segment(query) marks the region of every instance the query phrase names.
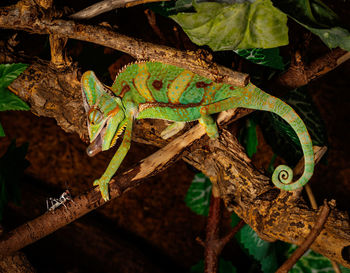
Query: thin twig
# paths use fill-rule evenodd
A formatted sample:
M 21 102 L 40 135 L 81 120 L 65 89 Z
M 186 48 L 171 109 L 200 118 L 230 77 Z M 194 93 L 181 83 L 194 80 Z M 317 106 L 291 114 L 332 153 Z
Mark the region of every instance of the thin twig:
M 222 238 L 220 239 L 219 244 L 221 249 L 223 249 L 225 245 L 231 241 L 236 234 L 245 224 L 244 220 L 240 220 L 235 227 L 232 228 L 229 233 Z
M 308 236 L 302 244 L 293 253 L 288 259 L 276 272 L 277 273 L 287 273 L 301 257 L 310 247 L 322 230 L 330 212 L 330 208 L 327 202 L 328 201 L 324 201 L 324 205 L 322 208 L 316 223 L 315 224 Z
M 220 226 L 222 215 L 222 208 L 223 204 L 222 200 L 220 196 L 220 192 L 216 183 L 212 181 L 212 193 L 210 203 L 207 225 L 206 232 L 206 238 L 204 248 L 204 269 L 205 273 L 214 273 L 218 271 L 218 265 L 219 257 L 225 245 L 230 241 L 240 228 L 244 225 L 244 221 L 242 220 L 225 236 L 222 238 L 220 238 Z M 224 179 L 223 176 L 224 174 L 222 169 L 217 166 L 217 178 L 222 183 Z
M 99 15 L 106 12 L 119 8 L 128 6 L 128 7 L 146 3 L 164 1 L 170 1 L 168 0 L 105 0 L 100 2 L 99 2 L 92 5 L 80 11 L 69 16 L 70 18 L 75 19 L 90 19 Z
M 162 42 L 165 42 L 166 40 L 165 36 L 163 34 L 160 30 L 157 24 L 156 19 L 155 13 L 151 10 L 150 9 L 146 9 L 144 12 L 147 18 L 149 24 L 152 28 L 153 30 Z
M 315 209 L 317 209 L 318 208 L 315 197 L 314 196 L 310 185 L 308 184 L 305 185 L 305 190 L 307 194 L 309 200 L 312 208 Z
M 220 224 L 222 212 L 222 201 L 220 197 L 217 197 L 212 194 L 210 202 L 209 212 L 208 216 L 206 236 L 205 246 L 204 253 L 204 273 L 214 273 L 218 271 L 218 264 L 219 256 L 221 251 L 218 248 L 219 233 L 220 229 Z

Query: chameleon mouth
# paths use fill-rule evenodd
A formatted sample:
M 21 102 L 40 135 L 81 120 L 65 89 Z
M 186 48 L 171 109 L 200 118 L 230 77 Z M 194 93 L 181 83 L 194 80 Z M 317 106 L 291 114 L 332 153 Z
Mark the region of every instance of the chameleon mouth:
M 92 157 L 96 155 L 97 154 L 102 151 L 102 138 L 100 134 L 99 134 L 91 144 L 87 147 L 86 151 L 88 155 L 88 156 Z
M 97 154 L 102 151 L 102 140 L 106 130 L 107 130 L 107 122 L 106 122 L 103 127 L 99 133 L 87 148 L 86 151 L 88 155 L 88 156 L 92 157 L 96 155 Z
M 107 123 L 106 123 L 100 132 L 87 148 L 86 153 L 87 151 L 88 156 L 92 157 L 102 151 L 103 137 L 104 139 L 105 132 L 107 129 Z M 112 147 L 116 144 L 117 140 L 119 137 L 124 131 L 126 127 L 126 123 L 120 127 L 114 136 L 109 147 L 110 148 Z

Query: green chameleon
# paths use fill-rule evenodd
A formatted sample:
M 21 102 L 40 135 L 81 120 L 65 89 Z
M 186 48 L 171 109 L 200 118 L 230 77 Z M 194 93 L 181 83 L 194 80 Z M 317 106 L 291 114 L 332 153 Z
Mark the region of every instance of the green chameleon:
M 128 65 L 119 73 L 111 87 L 106 87 L 100 82 L 92 71 L 85 72 L 82 77 L 82 88 L 84 107 L 87 114 L 89 135 L 91 143 L 87 149 L 88 156 L 93 156 L 99 152 L 110 149 L 116 142 L 117 138 L 125 130 L 122 142 L 102 177 L 93 183 L 98 186 L 105 201 L 109 199 L 108 184 L 122 162 L 130 147 L 132 131 L 133 120 L 149 118 L 169 120 L 174 122 L 161 133 L 162 138 L 168 138 L 180 131 L 186 122 L 198 120 L 211 138 L 216 138 L 218 134 L 217 126 L 211 115 L 228 109 L 240 107 L 267 111 L 275 113 L 288 122 L 298 135 L 304 155 L 305 165 L 304 172 L 298 180 L 292 183 L 293 171 L 287 166 L 281 165 L 276 168 L 272 176 L 272 182 L 279 188 L 285 190 L 294 190 L 306 184 L 313 174 L 314 164 L 314 157 L 311 139 L 303 122 L 293 109 L 281 100 L 266 93 L 250 83 L 244 87 L 236 87 L 223 83 L 217 83 L 202 77 L 188 70 L 159 62 L 141 62 Z

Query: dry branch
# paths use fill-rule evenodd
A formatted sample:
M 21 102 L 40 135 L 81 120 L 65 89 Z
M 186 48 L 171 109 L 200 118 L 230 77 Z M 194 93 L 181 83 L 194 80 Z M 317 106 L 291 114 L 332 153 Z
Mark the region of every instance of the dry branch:
M 128 7 L 146 3 L 155 2 L 159 2 L 160 0 L 104 0 L 88 7 L 70 16 L 70 18 L 75 19 L 90 19 L 103 13 L 122 7 Z M 168 0 L 161 0 L 163 1 L 170 1 Z
M 16 5 L 0 8 L 0 28 L 23 30 L 31 33 L 42 34 L 50 34 L 54 33 L 60 37 L 80 40 L 90 42 L 115 49 L 129 54 L 139 60 L 158 61 L 186 68 L 191 70 L 198 74 L 219 82 L 223 81 L 238 86 L 245 86 L 249 80 L 249 75 L 234 71 L 227 68 L 202 59 L 196 54 L 192 52 L 184 52 L 168 47 L 145 42 L 120 34 L 108 28 L 97 26 L 84 25 L 73 21 L 59 20 L 39 16 L 38 11 L 35 6 L 28 6 L 21 1 L 16 4 Z
M 291 89 L 306 85 L 311 81 L 325 74 L 334 69 L 343 63 L 350 59 L 350 52 L 344 50 L 339 48 L 338 47 L 313 61 L 309 64 L 305 64 L 300 58 L 295 58 L 288 70 L 282 75 L 277 78 L 275 84 Z

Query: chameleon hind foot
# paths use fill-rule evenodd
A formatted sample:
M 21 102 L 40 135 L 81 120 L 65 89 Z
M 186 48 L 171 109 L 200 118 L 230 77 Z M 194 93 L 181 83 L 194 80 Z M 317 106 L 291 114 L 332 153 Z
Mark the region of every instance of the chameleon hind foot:
M 199 123 L 204 127 L 206 132 L 210 138 L 214 139 L 218 137 L 219 136 L 218 129 L 216 123 L 213 118 L 209 115 L 202 115 L 200 119 L 199 118 Z
M 161 136 L 163 139 L 167 139 L 173 136 L 179 132 L 184 128 L 186 123 L 184 122 L 174 122 L 166 128 L 161 132 Z
M 110 182 L 105 180 L 101 178 L 96 180 L 95 180 L 93 184 L 95 186 L 99 186 L 99 189 L 104 200 L 107 201 L 109 200 L 108 185 L 109 183 Z

